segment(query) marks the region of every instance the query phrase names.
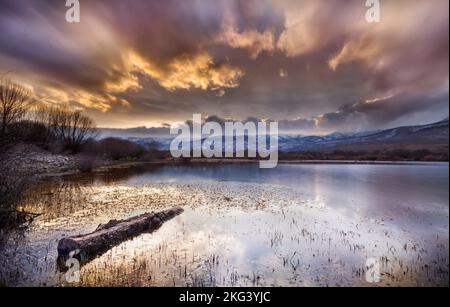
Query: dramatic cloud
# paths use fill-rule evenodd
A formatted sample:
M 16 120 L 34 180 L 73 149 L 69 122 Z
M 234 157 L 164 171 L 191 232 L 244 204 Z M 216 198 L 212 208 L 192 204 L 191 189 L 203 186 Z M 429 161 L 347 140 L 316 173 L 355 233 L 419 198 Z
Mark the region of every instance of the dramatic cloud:
M 308 118 L 298 118 L 290 120 L 279 120 L 279 129 L 281 133 L 298 133 L 299 131 L 309 134 L 326 134 L 338 131 L 343 132 L 359 132 L 386 128 L 402 124 L 397 121 L 405 117 L 415 117 L 416 113 L 427 112 L 437 112 L 448 105 L 448 94 L 415 96 L 405 95 L 395 96 L 379 97 L 364 101 L 357 102 L 340 106 L 337 111 L 318 115 Z M 245 122 L 250 121 L 256 123 L 262 121 L 270 122 L 275 119 L 250 117 L 243 119 L 229 118 L 225 118 L 215 115 L 204 116 L 203 120 L 216 122 L 223 126 L 226 121 L 234 121 L 239 120 Z M 431 122 L 425 118 L 415 124 L 426 124 Z M 439 117 L 442 120 L 446 117 Z
M 374 76 L 376 89 L 397 94 L 408 91 L 427 91 L 443 85 L 443 80 L 448 77 L 448 1 L 397 1 L 387 3 L 382 12 L 384 20 L 371 29 L 364 27 L 348 38 L 342 48 L 329 62 L 330 67 L 335 70 L 341 66 L 353 62 L 360 62 L 370 68 Z
M 232 48 L 236 48 L 248 50 L 250 57 L 253 59 L 257 58 L 260 53 L 264 51 L 269 53 L 273 53 L 275 49 L 275 39 L 273 31 L 269 30 L 265 30 L 264 32 L 259 32 L 255 30 L 245 30 L 240 33 L 237 27 L 234 23 L 230 21 L 225 24 L 223 28 L 223 32 L 219 36 L 217 42 L 230 46 Z
M 224 64 L 216 65 L 209 54 L 205 53 L 190 55 L 184 54 L 171 60 L 166 67 L 158 67 L 158 63 L 152 63 L 133 53 L 130 53 L 130 70 L 136 72 L 141 72 L 158 81 L 161 86 L 170 91 L 174 91 L 178 89 L 190 90 L 191 88 L 204 90 L 215 89 L 233 88 L 239 86 L 238 81 L 244 74 L 242 70 Z
M 448 116 L 448 102 L 449 2 L 444 0 L 415 0 L 381 1 L 381 23 L 368 23 L 365 18 L 367 8 L 364 0 L 165 0 L 134 0 L 130 2 L 115 0 L 81 1 L 81 22 L 70 24 L 65 21 L 65 1 L 41 1 L 8 0 L 0 2 L 0 74 L 8 73 L 9 77 L 32 87 L 43 103 L 68 105 L 83 110 L 102 126 L 126 127 L 181 122 L 192 117 L 192 113 L 213 114 L 225 118 L 271 118 L 280 121 L 288 131 L 319 133 L 338 130 L 373 129 L 390 125 L 432 121 Z
M 341 106 L 336 112 L 328 113 L 321 115 L 315 117 L 316 125 L 321 131 L 331 131 L 335 130 L 342 131 L 360 131 L 391 127 L 402 124 L 395 122 L 403 117 L 414 116 L 414 113 L 430 111 L 435 112 L 445 107 L 448 103 L 448 95 L 444 94 L 443 95 L 431 96 L 427 95 L 415 96 L 406 95 L 383 97 L 373 99 Z M 426 120 L 415 123 L 418 124 L 425 124 L 429 122 Z M 440 119 L 444 119 L 444 115 Z
M 376 69 L 377 64 L 373 63 L 373 59 L 380 55 L 381 49 L 379 45 L 373 44 L 369 39 L 365 38 L 363 39 L 353 40 L 345 44 L 338 54 L 333 57 L 329 62 L 329 67 L 335 71 L 339 65 L 345 64 L 354 61 L 362 61 Z

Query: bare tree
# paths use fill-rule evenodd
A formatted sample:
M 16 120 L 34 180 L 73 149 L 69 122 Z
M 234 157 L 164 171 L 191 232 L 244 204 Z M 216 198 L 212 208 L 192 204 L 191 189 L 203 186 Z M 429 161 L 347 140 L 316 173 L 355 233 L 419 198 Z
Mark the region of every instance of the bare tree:
M 21 120 L 25 115 L 29 107 L 32 102 L 32 92 L 24 87 L 9 80 L 5 78 L 0 78 L 0 121 L 1 119 L 0 135 L 5 135 L 7 132 L 8 126 L 16 122 Z
M 68 114 L 68 124 L 66 134 L 66 142 L 70 148 L 76 150 L 86 142 L 90 138 L 96 136 L 96 131 L 94 123 L 89 117 L 82 115 L 80 111 L 75 111 L 77 112 L 72 112 Z
M 73 151 L 78 151 L 83 144 L 90 138 L 96 137 L 97 131 L 94 123 L 89 117 L 85 116 L 79 111 L 69 111 L 64 109 L 52 107 L 54 108 L 41 108 L 37 110 L 36 115 L 37 121 L 44 123 L 50 133 L 60 141 L 64 143 L 65 147 Z

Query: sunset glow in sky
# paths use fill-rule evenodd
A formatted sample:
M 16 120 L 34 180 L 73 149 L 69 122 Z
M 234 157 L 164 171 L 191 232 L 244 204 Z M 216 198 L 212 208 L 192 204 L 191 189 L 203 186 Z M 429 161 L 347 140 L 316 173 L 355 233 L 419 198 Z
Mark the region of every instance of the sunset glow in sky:
M 406 124 L 423 124 L 448 118 L 449 76 L 448 64 L 449 42 L 449 2 L 445 0 L 409 0 L 381 1 L 381 23 L 367 23 L 365 0 L 156 0 L 119 1 L 115 0 L 81 1 L 81 23 L 67 23 L 65 19 L 65 1 L 4 0 L 0 2 L 0 73 L 31 87 L 42 103 L 65 104 L 82 109 L 102 127 L 160 126 L 165 123 L 179 122 L 192 118 L 192 113 L 244 120 L 249 117 L 279 120 L 282 127 L 303 133 L 319 133 L 376 129 Z

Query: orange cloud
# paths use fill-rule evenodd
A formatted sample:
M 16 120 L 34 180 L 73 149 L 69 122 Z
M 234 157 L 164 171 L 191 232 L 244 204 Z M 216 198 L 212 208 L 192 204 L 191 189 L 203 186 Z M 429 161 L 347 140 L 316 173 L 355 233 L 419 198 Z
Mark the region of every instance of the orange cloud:
M 239 79 L 245 75 L 241 69 L 224 64 L 215 64 L 211 56 L 205 52 L 194 55 L 185 54 L 170 60 L 166 67 L 161 67 L 150 61 L 145 59 L 136 53 L 131 51 L 129 58 L 131 66 L 130 70 L 134 72 L 141 72 L 158 81 L 161 86 L 170 91 L 174 91 L 178 89 L 182 89 L 187 90 L 191 89 L 212 90 L 237 87 L 239 84 Z
M 274 34 L 269 29 L 263 32 L 259 32 L 255 30 L 246 30 L 239 33 L 237 29 L 232 23 L 227 23 L 223 28 L 223 32 L 219 36 L 217 40 L 218 43 L 224 44 L 236 49 L 244 49 L 248 50 L 251 58 L 253 59 L 257 58 L 260 53 L 264 51 L 271 53 L 275 50 L 275 41 Z
M 125 92 L 129 90 L 138 90 L 142 88 L 142 87 L 139 82 L 138 77 L 130 73 L 128 73 L 123 77 L 116 81 L 110 81 L 106 82 L 105 86 L 105 90 L 108 92 L 113 93 L 121 93 Z
M 129 106 L 129 102 L 126 100 L 107 93 L 90 92 L 85 90 L 78 90 L 74 89 L 70 90 L 64 89 L 56 89 L 52 87 L 44 87 L 34 91 L 40 104 L 58 106 L 70 106 L 79 109 L 87 108 L 101 111 L 102 112 L 106 112 L 110 109 L 112 104 L 119 104 L 123 106 Z M 71 105 L 74 101 L 77 105 Z
M 310 28 L 306 25 L 302 23 L 299 23 L 291 27 L 286 28 L 281 35 L 277 43 L 277 49 L 284 52 L 289 57 L 293 57 L 300 56 L 314 50 L 319 47 L 323 44 L 323 39 L 321 39 L 318 30 L 314 28 Z
M 381 56 L 382 50 L 380 45 L 367 38 L 359 39 L 348 41 L 339 52 L 329 60 L 328 65 L 332 70 L 336 70 L 339 65 L 353 61 L 357 60 L 365 62 L 370 66 L 378 66 L 383 64 L 383 63 L 380 58 Z M 375 62 L 376 57 L 380 59 L 378 62 Z
M 57 89 L 51 86 L 42 88 L 40 97 L 44 103 L 53 104 L 67 104 L 75 102 L 82 107 L 107 112 L 113 104 L 119 104 L 123 106 L 130 106 L 129 102 L 126 100 L 117 96 L 117 94 L 124 93 L 131 90 L 138 90 L 142 89 L 138 74 L 143 74 L 155 80 L 164 88 L 169 91 L 197 89 L 214 91 L 222 96 L 225 94 L 225 89 L 238 87 L 240 78 L 244 77 L 244 73 L 241 69 L 225 64 L 216 64 L 208 53 L 205 52 L 193 55 L 186 54 L 174 58 L 167 63 L 158 65 L 156 63 L 141 56 L 137 52 L 125 52 L 122 75 L 112 80 L 106 80 L 102 88 L 97 91 L 93 91 L 75 88 L 67 89 Z
M 119 98 L 110 94 L 99 94 L 82 91 L 78 91 L 73 96 L 73 100 L 77 102 L 81 105 L 88 108 L 95 109 L 105 112 L 111 108 L 111 104 L 115 103 L 120 104 L 124 106 L 129 106 L 129 102 L 125 99 Z

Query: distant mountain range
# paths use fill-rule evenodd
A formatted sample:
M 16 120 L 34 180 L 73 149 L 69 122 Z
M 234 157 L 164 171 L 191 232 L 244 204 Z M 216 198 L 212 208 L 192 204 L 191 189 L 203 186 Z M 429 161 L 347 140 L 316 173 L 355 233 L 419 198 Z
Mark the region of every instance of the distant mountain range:
M 448 149 L 449 141 L 449 121 L 447 119 L 443 121 L 426 125 L 400 127 L 384 130 L 359 133 L 336 133 L 325 136 L 289 136 L 283 135 L 279 137 L 280 150 L 285 151 L 305 151 L 328 150 L 358 150 L 397 149 L 433 149 L 437 150 Z
M 357 150 L 404 149 L 413 150 L 424 149 L 440 151 L 448 151 L 449 143 L 449 119 L 444 120 L 436 123 L 426 125 L 410 126 L 406 126 L 383 130 L 354 133 L 335 133 L 323 136 L 287 135 L 288 134 L 279 135 L 279 151 L 286 152 L 321 151 L 338 150 Z M 101 137 L 119 137 L 127 139 L 136 143 L 153 147 L 162 150 L 169 150 L 170 142 L 175 137 L 163 132 L 165 128 L 134 128 L 130 137 L 130 129 L 123 130 L 117 129 L 101 129 Z M 247 147 L 247 138 L 245 141 L 245 147 Z M 149 132 L 156 132 L 153 135 Z M 152 136 L 145 136 L 146 133 Z

